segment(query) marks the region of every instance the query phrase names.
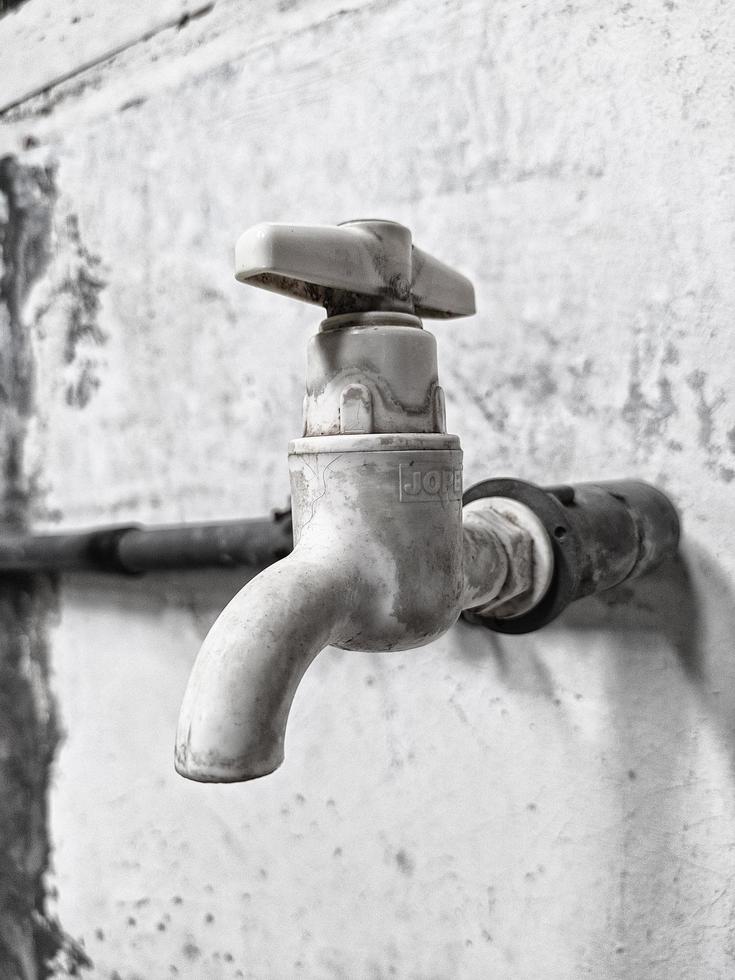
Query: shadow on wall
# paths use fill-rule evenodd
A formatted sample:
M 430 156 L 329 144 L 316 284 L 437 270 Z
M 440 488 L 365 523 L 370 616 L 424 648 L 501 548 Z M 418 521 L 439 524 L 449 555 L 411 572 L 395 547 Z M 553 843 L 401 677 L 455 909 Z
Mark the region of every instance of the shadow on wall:
M 627 632 L 638 634 L 649 631 L 659 634 L 675 652 L 686 675 L 694 681 L 700 681 L 704 675 L 705 652 L 702 645 L 699 605 L 691 557 L 682 554 L 668 561 L 651 574 L 571 605 L 564 616 L 564 626 L 575 631 L 613 631 L 623 635 Z M 709 561 L 710 572 L 715 566 Z
M 6 13 L 12 9 L 17 8 L 23 5 L 28 0 L 0 0 L 0 16 Z
M 598 637 L 608 635 L 621 652 L 620 669 L 624 672 L 630 668 L 630 657 L 644 657 L 651 646 L 662 646 L 675 654 L 683 676 L 687 679 L 711 717 L 716 719 L 730 747 L 735 771 L 735 655 L 735 596 L 725 572 L 700 547 L 685 543 L 684 554 L 660 567 L 655 573 L 593 597 L 573 603 L 559 620 L 532 636 L 537 650 L 539 637 L 561 631 Z M 137 613 L 160 610 L 168 606 L 190 609 L 203 637 L 226 603 L 260 570 L 243 568 L 230 570 L 191 570 L 179 572 L 152 572 L 142 576 L 120 577 L 84 573 L 62 578 L 62 594 L 82 596 L 86 606 L 101 607 L 112 604 Z M 508 638 L 460 622 L 456 628 L 462 631 L 462 659 L 485 661 L 489 642 L 500 674 L 514 688 L 511 662 L 526 652 L 532 655 L 531 645 L 524 637 Z M 535 693 L 548 697 L 554 696 L 554 680 L 549 669 L 538 660 L 533 670 L 535 678 L 529 685 Z
M 688 975 L 703 975 L 685 950 L 693 948 L 713 967 L 712 957 L 729 962 L 732 907 L 728 858 L 732 821 L 735 816 L 735 656 L 735 596 L 725 571 L 705 551 L 685 541 L 681 557 L 636 582 L 571 608 L 563 623 L 569 634 L 588 637 L 605 652 L 605 708 L 610 728 L 609 749 L 617 776 L 616 857 L 608 866 L 610 877 L 618 882 L 612 924 L 623 975 L 660 975 L 657 970 L 685 970 Z M 721 954 L 701 943 L 702 929 L 720 937 Z
M 462 660 L 480 664 L 492 655 L 499 677 L 508 688 L 552 700 L 558 692 L 553 660 L 541 658 L 544 637 L 553 638 L 553 648 L 565 647 L 565 639 L 582 641 L 581 647 L 606 647 L 612 678 L 625 705 L 627 687 L 632 699 L 640 701 L 646 694 L 645 682 L 636 665 L 649 677 L 658 666 L 668 674 L 671 684 L 685 684 L 700 704 L 703 714 L 715 723 L 731 757 L 735 775 L 735 593 L 727 573 L 700 546 L 684 541 L 678 557 L 665 563 L 653 573 L 610 590 L 571 604 L 559 619 L 535 633 L 518 636 L 506 636 L 460 622 L 457 628 L 462 631 L 462 642 L 453 648 Z
M 735 775 L 735 596 L 729 577 L 712 557 L 697 545 L 683 541 L 680 556 L 666 563 L 652 574 L 571 606 L 562 620 L 564 628 L 576 632 L 613 633 L 624 652 L 620 661 L 620 670 L 623 674 L 631 665 L 627 652 L 636 657 L 645 656 L 648 648 L 662 646 L 675 655 L 682 672 L 695 693 L 706 717 L 715 724 L 730 756 L 732 769 Z
M 226 604 L 262 569 L 241 567 L 230 569 L 191 569 L 176 571 L 153 571 L 138 575 L 101 574 L 92 572 L 73 573 L 59 577 L 61 599 L 75 602 L 90 610 L 112 608 L 124 610 L 132 616 L 157 616 L 167 609 L 188 611 L 201 641 Z M 194 657 L 196 650 L 192 650 L 190 660 Z
M 454 655 L 479 668 L 493 657 L 498 672 L 491 684 L 533 695 L 548 706 L 571 749 L 568 758 L 555 758 L 562 783 L 570 772 L 569 761 L 597 753 L 588 772 L 599 774 L 604 795 L 614 802 L 604 826 L 589 822 L 583 810 L 576 814 L 575 833 L 601 839 L 593 847 L 575 838 L 566 851 L 574 861 L 592 852 L 599 857 L 600 918 L 609 930 L 609 943 L 602 954 L 609 976 L 701 975 L 677 959 L 673 973 L 655 972 L 671 953 L 672 928 L 686 945 L 695 929 L 719 927 L 718 916 L 731 913 L 727 891 L 712 912 L 710 904 L 729 885 L 724 869 L 705 867 L 724 846 L 732 821 L 717 819 L 723 807 L 733 807 L 730 789 L 735 769 L 735 658 L 731 656 L 735 626 L 735 597 L 726 573 L 702 548 L 686 543 L 683 558 L 668 563 L 652 575 L 571 606 L 554 625 L 528 637 L 504 637 L 461 623 L 455 629 Z M 223 606 L 253 572 L 234 571 L 159 573 L 133 578 L 73 575 L 63 580 L 62 595 L 88 608 L 115 607 L 151 619 L 151 629 L 160 629 L 160 611 L 188 611 L 202 636 Z M 563 683 L 583 675 L 589 682 L 592 697 L 585 691 L 585 704 L 598 716 L 599 728 L 587 742 L 574 728 L 575 712 L 552 707 Z M 547 837 L 533 846 L 559 851 L 558 831 L 550 824 Z M 494 759 L 506 779 L 512 779 L 515 758 L 500 755 Z M 544 929 L 531 918 L 528 932 Z M 196 652 L 190 638 L 186 658 Z M 483 726 L 481 700 L 476 722 Z
M 611 801 L 602 825 L 598 814 L 577 811 L 572 855 L 594 854 L 599 864 L 599 903 L 606 926 L 601 951 L 607 976 L 703 976 L 701 965 L 731 964 L 732 918 L 731 831 L 735 814 L 735 602 L 731 575 L 698 545 L 684 541 L 681 556 L 646 577 L 571 605 L 555 623 L 533 635 L 509 637 L 460 624 L 461 640 L 454 648 L 459 658 L 480 668 L 492 657 L 499 693 L 535 719 L 538 753 L 545 753 L 541 732 L 551 733 L 570 749 L 568 757 L 554 756 L 557 789 L 567 777 L 573 786 L 575 759 L 599 785 L 584 787 L 588 797 Z M 552 852 L 559 844 L 553 834 L 542 842 Z M 584 717 L 595 718 L 590 730 L 584 731 Z M 718 936 L 713 945 L 702 936 Z M 540 921 L 528 928 L 543 930 Z

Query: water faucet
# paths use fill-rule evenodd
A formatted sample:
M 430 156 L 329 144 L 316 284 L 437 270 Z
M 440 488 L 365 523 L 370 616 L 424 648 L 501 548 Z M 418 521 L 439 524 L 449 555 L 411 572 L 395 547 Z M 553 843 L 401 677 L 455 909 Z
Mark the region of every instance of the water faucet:
M 260 224 L 243 233 L 236 246 L 237 280 L 325 307 L 327 315 L 308 345 L 303 434 L 288 445 L 294 534 L 294 551 L 252 579 L 231 601 L 209 631 L 195 663 L 181 707 L 174 764 L 181 775 L 204 782 L 242 781 L 271 773 L 281 764 L 288 713 L 300 678 L 326 645 L 354 651 L 395 651 L 419 647 L 444 634 L 465 610 L 468 619 L 497 631 L 523 633 L 548 623 L 571 601 L 650 569 L 677 549 L 679 520 L 669 500 L 653 487 L 632 481 L 543 488 L 514 479 L 489 480 L 462 494 L 462 454 L 458 437 L 446 432 L 444 395 L 438 380 L 436 342 L 421 320 L 468 316 L 476 312 L 471 281 L 415 246 L 409 229 L 392 221 L 366 220 L 331 226 Z

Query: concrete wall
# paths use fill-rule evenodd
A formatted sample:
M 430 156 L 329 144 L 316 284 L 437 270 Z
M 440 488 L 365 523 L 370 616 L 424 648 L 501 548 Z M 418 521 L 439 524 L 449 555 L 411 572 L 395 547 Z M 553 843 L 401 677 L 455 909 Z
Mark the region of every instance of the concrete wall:
M 64 576 L 50 605 L 33 607 L 33 630 L 50 632 L 51 687 L 64 737 L 52 770 L 47 910 L 95 963 L 83 975 L 102 978 L 523 978 L 725 978 L 735 973 L 735 650 L 734 132 L 732 120 L 735 23 L 728 3 L 626 2 L 305 2 L 126 5 L 125 24 L 114 4 L 30 0 L 0 20 L 0 74 L 7 83 L 0 149 L 27 173 L 50 173 L 50 260 L 24 300 L 19 323 L 35 380 L 22 429 L 27 519 L 40 529 L 132 520 L 157 522 L 262 515 L 287 501 L 286 442 L 299 431 L 305 343 L 319 312 L 233 283 L 231 251 L 238 233 L 257 220 L 328 222 L 366 216 L 387 216 L 412 226 L 418 243 L 474 277 L 480 314 L 471 321 L 436 325 L 450 429 L 463 437 L 466 483 L 506 473 L 542 482 L 635 475 L 660 484 L 680 505 L 685 526 L 684 561 L 657 578 L 581 604 L 539 635 L 506 639 L 459 623 L 440 643 L 391 657 L 325 651 L 296 694 L 283 769 L 260 782 L 224 787 L 188 784 L 171 769 L 174 723 L 190 666 L 210 622 L 242 582 L 238 574 L 170 574 L 132 580 Z M 55 975 L 71 975 L 81 955 L 64 939 Z

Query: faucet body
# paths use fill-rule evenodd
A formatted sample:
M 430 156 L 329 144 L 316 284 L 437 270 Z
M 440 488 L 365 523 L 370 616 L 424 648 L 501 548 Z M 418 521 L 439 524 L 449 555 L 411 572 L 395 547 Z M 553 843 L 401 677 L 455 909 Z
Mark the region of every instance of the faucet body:
M 196 662 L 182 710 L 176 764 L 182 774 L 204 781 L 234 781 L 271 773 L 281 762 L 287 715 L 299 680 L 316 655 L 328 644 L 347 650 L 376 651 L 403 650 L 422 645 L 445 633 L 462 611 L 463 586 L 461 499 L 461 455 L 456 437 L 427 437 L 426 442 L 436 448 L 384 448 L 395 437 L 339 436 L 296 440 L 289 455 L 295 544 L 293 552 L 257 576 L 232 600 L 207 637 Z M 437 480 L 438 491 L 406 498 L 399 485 L 399 472 L 412 492 L 414 472 L 434 485 L 434 474 L 451 474 L 451 483 Z
M 422 645 L 442 634 L 459 616 L 462 591 L 461 453 L 457 437 L 422 438 L 419 448 L 388 448 L 385 444 L 394 441 L 404 445 L 418 440 L 375 436 L 329 438 L 343 445 L 334 447 L 321 438 L 296 440 L 289 457 L 294 520 L 294 552 L 314 554 L 336 575 L 344 608 L 343 622 L 331 643 L 347 650 L 400 650 Z M 431 491 L 414 489 L 422 482 L 431 484 Z
M 492 492 L 471 492 L 463 513 L 462 454 L 458 437 L 447 433 L 444 397 L 438 378 L 435 339 L 423 328 L 420 316 L 447 317 L 474 313 L 472 284 L 412 245 L 409 230 L 390 222 L 367 221 L 335 229 L 261 225 L 245 233 L 236 250 L 238 279 L 325 306 L 329 315 L 308 346 L 303 435 L 288 446 L 295 549 L 248 583 L 230 602 L 207 635 L 193 668 L 180 714 L 175 761 L 179 773 L 197 781 L 239 782 L 268 774 L 282 763 L 287 716 L 299 681 L 317 654 L 329 644 L 351 652 L 409 650 L 442 636 L 466 609 L 490 628 L 518 633 L 550 620 L 570 599 L 610 585 L 653 564 L 676 548 L 676 514 L 657 491 L 625 489 L 633 504 L 619 503 L 620 493 L 584 492 L 566 509 L 546 491 L 502 480 Z M 599 540 L 594 563 L 584 563 L 586 544 Z M 598 517 L 607 508 L 619 514 L 613 528 Z M 648 546 L 645 539 L 657 540 L 666 525 L 666 546 Z M 630 515 L 638 504 L 648 517 L 636 523 Z M 554 539 L 568 527 L 567 543 Z
M 228 605 L 206 638 L 195 665 L 182 708 L 176 754 L 177 771 L 199 781 L 239 781 L 267 774 L 281 764 L 287 716 L 297 685 L 314 657 L 327 645 L 358 651 L 399 651 L 426 644 L 450 629 L 466 606 L 493 599 L 507 579 L 508 559 L 491 523 L 479 521 L 465 533 L 462 521 L 462 454 L 458 436 L 445 434 L 444 397 L 438 382 L 435 341 L 414 315 L 381 312 L 328 318 L 309 343 L 303 436 L 289 445 L 294 544 L 292 553 L 257 576 Z

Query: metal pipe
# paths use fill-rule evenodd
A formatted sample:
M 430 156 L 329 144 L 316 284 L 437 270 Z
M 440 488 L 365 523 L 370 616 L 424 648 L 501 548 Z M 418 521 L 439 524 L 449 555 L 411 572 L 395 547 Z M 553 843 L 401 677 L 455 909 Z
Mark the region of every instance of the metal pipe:
M 133 575 L 152 570 L 165 570 L 248 566 L 262 568 L 286 556 L 292 550 L 292 528 L 290 511 L 276 511 L 268 518 L 163 526 L 122 525 L 50 534 L 0 534 L 0 574 L 26 572 L 92 571 Z
M 523 614 L 506 617 L 479 615 L 471 610 L 463 612 L 465 619 L 503 633 L 521 634 L 536 630 L 555 619 L 573 601 L 614 587 L 646 573 L 677 553 L 680 533 L 679 517 L 673 503 L 656 487 L 633 479 L 548 487 L 544 488 L 516 479 L 500 478 L 480 482 L 465 492 L 464 503 L 494 497 L 507 498 L 522 503 L 536 515 L 544 526 L 553 550 L 553 576 L 547 592 L 537 604 Z

